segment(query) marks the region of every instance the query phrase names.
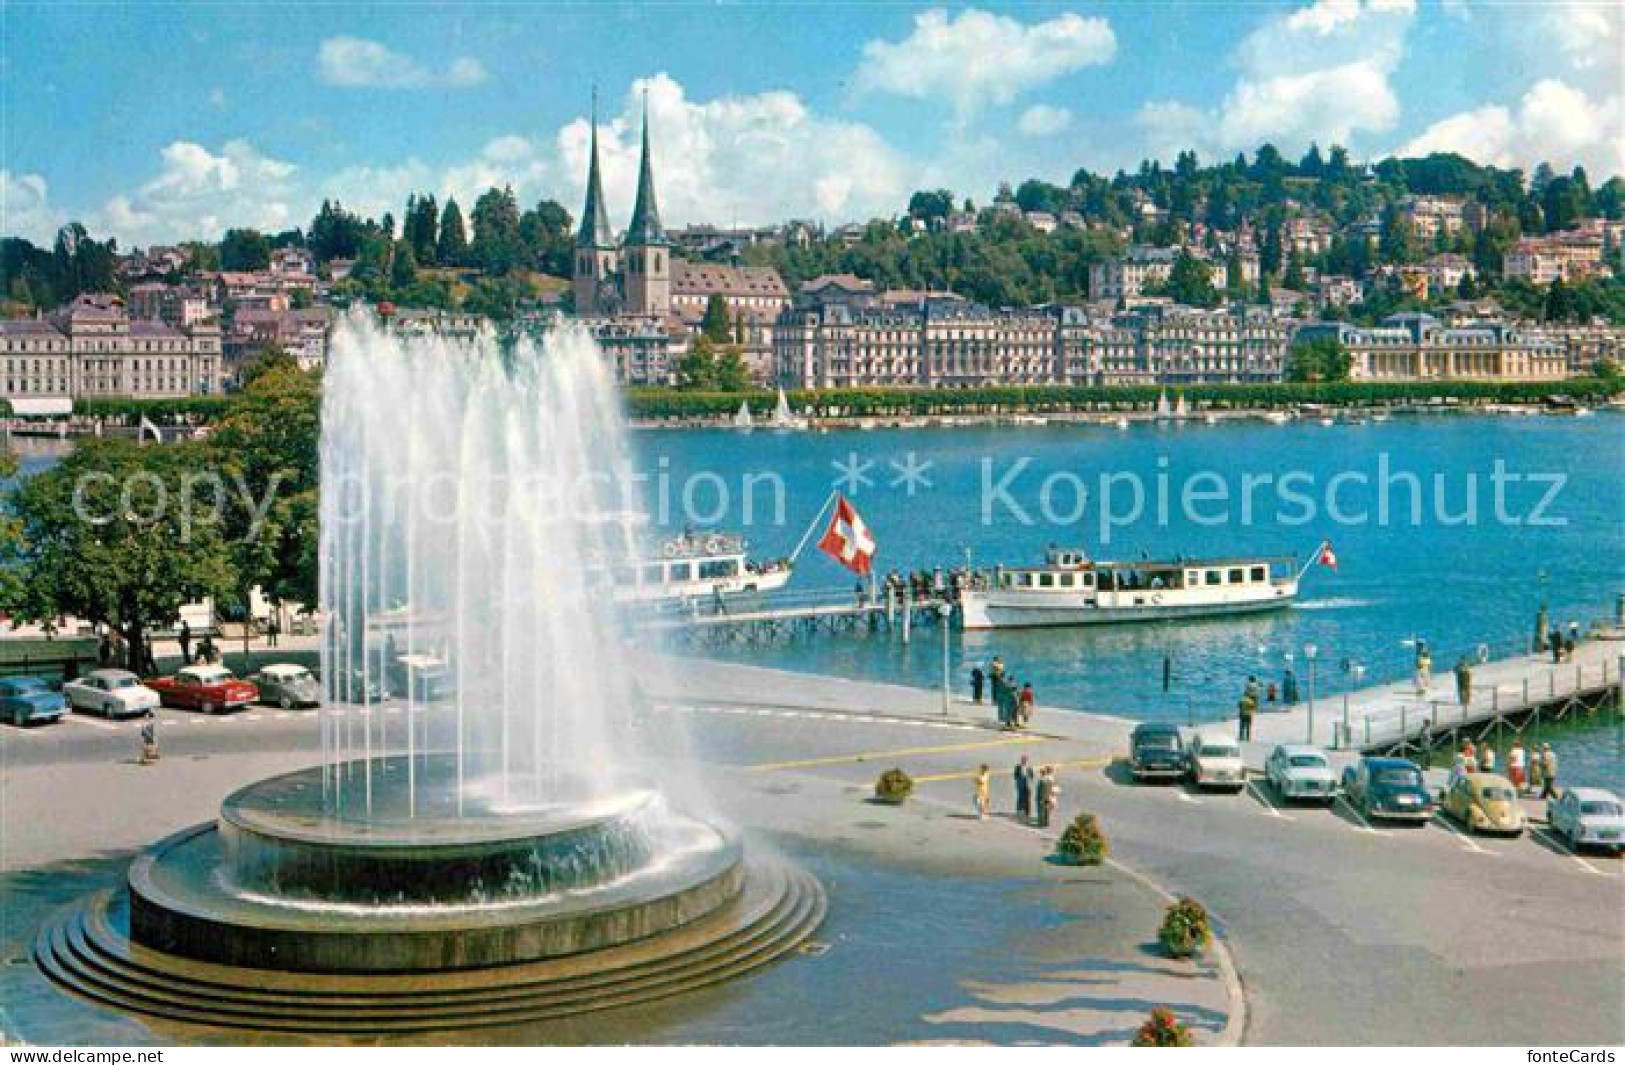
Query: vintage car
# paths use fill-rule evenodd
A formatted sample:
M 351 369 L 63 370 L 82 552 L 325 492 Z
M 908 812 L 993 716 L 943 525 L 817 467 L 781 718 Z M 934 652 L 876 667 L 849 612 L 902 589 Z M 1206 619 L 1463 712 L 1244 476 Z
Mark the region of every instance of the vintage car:
M 387 687 L 409 699 L 428 702 L 449 698 L 454 692 L 454 681 L 450 667 L 443 659 L 431 654 L 402 654 L 397 656 L 391 666 Z
M 1479 772 L 1457 776 L 1443 794 L 1442 810 L 1472 832 L 1491 832 L 1518 835 L 1526 828 L 1526 819 L 1514 786 L 1504 777 L 1495 774 Z
M 141 683 L 135 673 L 117 669 L 98 669 L 65 684 L 61 691 L 73 711 L 95 714 L 112 719 L 149 715 L 160 707 L 161 699 L 157 692 Z
M 1595 787 L 1575 787 L 1565 790 L 1562 796 L 1548 806 L 1548 819 L 1552 832 L 1566 840 L 1576 850 L 1591 847 L 1619 852 L 1625 848 L 1625 804 L 1609 790 Z
M 1303 800 L 1318 801 L 1329 804 L 1335 801 L 1337 790 L 1337 781 L 1325 752 L 1313 746 L 1284 744 L 1274 747 L 1265 764 L 1265 777 L 1282 801 Z
M 1342 780 L 1342 790 L 1347 802 L 1369 820 L 1381 818 L 1416 823 L 1425 823 L 1432 818 L 1433 800 L 1426 787 L 1421 769 L 1413 762 L 1401 758 L 1368 756 L 1361 759 L 1358 765 L 1345 768 Z
M 32 676 L 0 677 L 0 719 L 16 726 L 26 726 L 51 723 L 61 719 L 66 711 L 66 701 L 60 693 L 52 690 L 45 679 Z
M 216 665 L 197 665 L 183 668 L 174 675 L 153 680 L 148 685 L 159 693 L 163 705 L 177 708 L 197 710 L 206 713 L 242 708 L 256 701 L 259 692 L 253 684 L 237 678 L 226 668 Z
M 1239 743 L 1228 735 L 1203 731 L 1195 736 L 1188 747 L 1190 780 L 1199 788 L 1225 788 L 1239 792 L 1245 787 L 1245 768 Z
M 251 679 L 258 689 L 260 702 L 286 709 L 317 706 L 322 702 L 322 686 L 305 666 L 294 664 L 283 663 L 266 665 Z
M 1177 725 L 1147 722 L 1138 724 L 1131 735 L 1129 764 L 1132 776 L 1137 780 L 1159 777 L 1174 779 L 1182 778 L 1187 770 L 1187 760 L 1182 738 Z

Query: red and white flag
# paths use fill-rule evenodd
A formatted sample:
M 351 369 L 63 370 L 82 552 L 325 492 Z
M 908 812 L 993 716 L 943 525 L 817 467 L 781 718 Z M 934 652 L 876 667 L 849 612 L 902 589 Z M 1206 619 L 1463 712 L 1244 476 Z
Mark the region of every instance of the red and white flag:
M 877 549 L 876 543 L 863 520 L 851 503 L 843 495 L 838 497 L 829 525 L 817 544 L 820 549 L 855 574 L 868 575 L 871 571 L 873 558 Z
M 1332 568 L 1335 572 L 1338 568 L 1337 558 L 1330 541 L 1324 541 L 1321 546 L 1317 561 L 1320 565 Z

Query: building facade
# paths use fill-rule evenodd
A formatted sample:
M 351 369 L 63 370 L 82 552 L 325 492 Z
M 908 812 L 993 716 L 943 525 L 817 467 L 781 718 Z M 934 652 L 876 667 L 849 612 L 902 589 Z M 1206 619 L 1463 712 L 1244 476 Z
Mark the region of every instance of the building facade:
M 1120 258 L 1102 260 L 1091 264 L 1089 274 L 1090 296 L 1094 299 L 1124 300 L 1138 298 L 1148 286 L 1166 284 L 1182 249 L 1136 245 Z M 1214 287 L 1221 290 L 1225 287 L 1227 270 L 1223 263 L 1208 263 Z
M 578 233 L 572 273 L 572 290 L 577 314 L 585 318 L 632 316 L 664 319 L 672 310 L 671 296 L 672 246 L 661 225 L 654 187 L 648 116 L 645 104 L 639 179 L 633 213 L 624 238 L 617 240 L 610 225 L 602 184 L 597 137 L 596 110 L 593 115 L 586 200 Z
M 1566 347 L 1554 338 L 1497 321 L 1448 326 L 1428 314 L 1401 314 L 1387 317 L 1377 327 L 1357 327 L 1342 323 L 1315 323 L 1299 331 L 1303 337 L 1334 336 L 1348 349 L 1351 359 L 1350 378 L 1364 380 L 1413 381 L 1460 379 L 1499 380 L 1557 380 L 1569 375 Z
M 207 320 L 183 330 L 161 321 L 132 319 L 121 297 L 104 294 L 84 294 L 49 317 L 0 321 L 0 398 L 167 398 L 218 392 L 222 382 L 222 343 L 219 328 Z

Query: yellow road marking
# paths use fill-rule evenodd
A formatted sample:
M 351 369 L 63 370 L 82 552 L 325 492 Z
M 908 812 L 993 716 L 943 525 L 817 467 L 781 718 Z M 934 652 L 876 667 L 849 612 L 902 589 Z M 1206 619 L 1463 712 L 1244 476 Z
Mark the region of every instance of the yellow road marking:
M 1044 737 L 1030 736 L 1018 736 L 994 740 L 963 744 L 926 747 L 903 748 L 753 765 L 747 768 L 756 771 L 768 771 L 850 763 L 856 763 L 914 755 L 942 754 L 975 749 L 1045 742 Z
M 1101 768 L 1110 765 L 1115 759 L 1111 757 L 1094 758 L 1048 763 L 1058 769 L 1073 768 Z M 917 776 L 911 778 L 917 783 L 953 780 L 973 779 L 980 770 Z

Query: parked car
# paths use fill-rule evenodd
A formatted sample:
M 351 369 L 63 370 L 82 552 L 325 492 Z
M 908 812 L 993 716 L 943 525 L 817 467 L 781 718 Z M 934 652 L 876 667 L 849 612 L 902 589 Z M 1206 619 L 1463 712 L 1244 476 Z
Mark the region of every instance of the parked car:
M 1625 847 L 1625 806 L 1618 797 L 1606 789 L 1590 787 L 1574 787 L 1565 790 L 1560 798 L 1548 805 L 1548 819 L 1552 832 L 1567 840 L 1576 851 L 1588 847 L 1611 850 L 1617 854 Z
M 1444 793 L 1442 809 L 1471 832 L 1491 832 L 1520 835 L 1526 827 L 1525 815 L 1513 785 L 1504 776 L 1481 772 L 1461 775 Z
M 1184 776 L 1188 769 L 1184 744 L 1177 726 L 1163 723 L 1141 723 L 1131 733 L 1129 762 L 1132 775 L 1137 780 L 1158 777 L 1178 779 Z
M 161 704 L 159 693 L 141 683 L 135 673 L 116 669 L 97 669 L 63 685 L 62 692 L 70 708 L 75 711 L 96 714 L 112 719 L 148 715 L 155 711 Z
M 259 692 L 253 684 L 237 678 L 226 668 L 216 665 L 196 665 L 183 668 L 174 675 L 153 680 L 149 686 L 160 694 L 163 705 L 209 713 L 244 707 L 256 701 Z
M 305 666 L 294 664 L 271 664 L 265 666 L 251 679 L 258 689 L 260 701 L 287 709 L 320 705 L 322 698 L 321 686 Z
M 66 712 L 66 701 L 61 693 L 52 690 L 45 679 L 32 676 L 0 677 L 0 719 L 16 726 L 27 726 L 52 723 L 62 718 Z
M 410 698 L 426 702 L 449 698 L 454 691 L 454 683 L 450 667 L 442 659 L 430 654 L 400 654 L 394 661 L 388 683 L 390 690 L 401 693 Z
M 1265 763 L 1265 778 L 1283 801 L 1312 800 L 1329 804 L 1334 801 L 1337 793 L 1337 782 L 1327 754 L 1318 748 L 1307 745 L 1276 745 Z
M 1342 781 L 1342 790 L 1348 802 L 1368 819 L 1381 818 L 1422 823 L 1432 818 L 1433 801 L 1425 786 L 1422 771 L 1415 763 L 1401 758 L 1368 756 L 1361 759 L 1358 765 L 1345 768 Z
M 1215 733 L 1197 733 L 1189 747 L 1189 772 L 1191 781 L 1198 787 L 1226 788 L 1238 792 L 1245 787 L 1245 768 L 1239 743 L 1229 736 Z

